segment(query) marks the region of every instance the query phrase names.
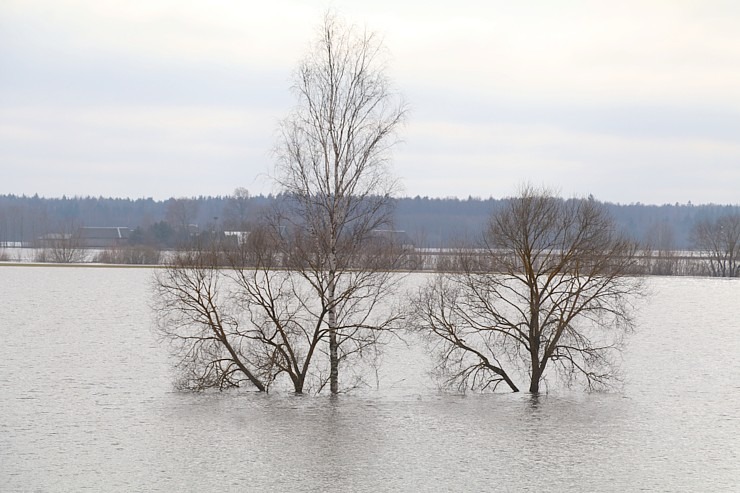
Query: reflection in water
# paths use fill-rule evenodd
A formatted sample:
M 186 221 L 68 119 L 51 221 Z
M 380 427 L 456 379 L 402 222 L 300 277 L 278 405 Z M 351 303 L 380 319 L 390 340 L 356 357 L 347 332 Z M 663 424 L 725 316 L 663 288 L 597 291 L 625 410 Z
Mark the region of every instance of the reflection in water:
M 0 353 L 0 473 L 6 491 L 390 491 L 630 491 L 641 490 L 694 491 L 732 491 L 740 479 L 740 395 L 736 378 L 740 373 L 740 326 L 726 308 L 740 299 L 740 284 L 706 279 L 652 279 L 654 298 L 640 316 L 640 330 L 625 353 L 626 386 L 622 393 L 600 394 L 560 391 L 535 396 L 525 393 L 451 395 L 438 393 L 426 374 L 430 362 L 418 347 L 399 345 L 384 358 L 379 389 L 334 397 L 242 392 L 192 394 L 172 391 L 170 365 L 150 329 L 147 285 L 151 272 L 137 269 L 0 268 L 3 285 L 14 287 L 4 293 L 4 320 Z
M 541 394 L 527 394 L 528 398 L 529 409 L 532 411 L 533 415 L 536 414 L 536 413 L 539 408 L 540 404 Z

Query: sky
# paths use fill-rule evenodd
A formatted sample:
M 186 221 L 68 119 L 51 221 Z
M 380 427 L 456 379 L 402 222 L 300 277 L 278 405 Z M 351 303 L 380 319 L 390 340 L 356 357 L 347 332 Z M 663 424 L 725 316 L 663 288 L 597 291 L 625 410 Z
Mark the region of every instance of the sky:
M 277 126 L 296 103 L 289 87 L 296 67 L 309 50 L 327 8 L 347 22 L 379 33 L 389 56 L 386 72 L 411 109 L 393 154 L 392 169 L 402 184 L 402 196 L 511 197 L 523 183 L 553 188 L 565 196 L 588 196 L 624 204 L 705 203 L 740 204 L 740 2 L 707 0 L 575 1 L 329 1 L 43 0 L 1 0 L 0 5 L 0 194 L 166 198 L 230 194 L 239 186 L 253 194 L 278 192 L 270 179 Z

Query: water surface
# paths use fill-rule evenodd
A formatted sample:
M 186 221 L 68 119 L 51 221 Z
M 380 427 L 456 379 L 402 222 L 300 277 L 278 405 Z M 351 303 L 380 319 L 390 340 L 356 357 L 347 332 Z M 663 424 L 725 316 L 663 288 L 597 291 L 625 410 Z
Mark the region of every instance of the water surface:
M 653 295 L 638 316 L 638 329 L 624 355 L 625 386 L 620 392 L 589 394 L 558 389 L 537 397 L 522 393 L 452 395 L 439 392 L 426 373 L 430 364 L 421 346 L 397 347 L 385 357 L 378 389 L 338 397 L 240 392 L 193 394 L 173 391 L 170 360 L 153 333 L 149 297 L 150 269 L 48 267 L 0 267 L 3 290 L 0 356 L 0 478 L 3 491 L 663 491 L 736 491 L 740 480 L 740 283 L 726 280 L 657 277 L 648 281 Z

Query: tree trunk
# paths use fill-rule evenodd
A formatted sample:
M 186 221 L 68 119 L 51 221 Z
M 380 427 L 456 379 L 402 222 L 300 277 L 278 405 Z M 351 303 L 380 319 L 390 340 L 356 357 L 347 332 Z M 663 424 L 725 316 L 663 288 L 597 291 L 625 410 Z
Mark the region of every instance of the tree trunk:
M 241 371 L 260 392 L 266 392 L 267 388 L 265 386 L 244 364 L 241 359 L 227 339 L 223 330 L 219 324 L 219 328 L 216 332 L 219 339 L 231 356 L 233 361 Z
M 499 374 L 509 386 L 513 393 L 514 392 L 519 392 L 518 388 L 505 372 L 502 370 Z
M 335 298 L 336 282 L 334 266 L 335 262 L 334 254 L 332 253 L 330 260 L 329 282 L 328 286 L 327 301 L 330 307 L 328 313 L 329 337 L 330 373 L 330 390 L 333 395 L 339 393 L 338 376 L 338 367 L 339 365 L 338 352 L 337 319 L 336 315 Z
M 336 394 L 339 392 L 338 379 L 338 367 L 339 363 L 338 358 L 338 344 L 336 328 L 331 327 L 329 333 L 330 359 L 330 390 L 332 394 Z
M 529 390 L 530 393 L 538 393 L 539 389 L 541 373 L 537 367 L 537 370 L 532 373 Z
M 543 367 L 540 363 L 539 354 L 539 336 L 535 341 L 530 344 L 531 372 L 531 377 L 529 391 L 532 393 L 538 393 L 541 376 L 543 371 Z
M 304 380 L 304 375 L 300 375 L 293 378 L 294 390 L 295 394 L 302 394 L 303 392 Z

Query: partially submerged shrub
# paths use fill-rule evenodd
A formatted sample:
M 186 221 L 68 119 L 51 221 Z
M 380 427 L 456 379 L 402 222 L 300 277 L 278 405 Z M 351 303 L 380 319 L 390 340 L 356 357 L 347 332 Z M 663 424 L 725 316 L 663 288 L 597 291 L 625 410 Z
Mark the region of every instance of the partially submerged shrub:
M 146 265 L 154 265 L 159 264 L 161 255 L 160 251 L 152 247 L 144 246 L 134 246 L 132 247 L 116 247 L 107 249 L 100 252 L 95 256 L 94 262 L 98 263 L 119 264 Z

